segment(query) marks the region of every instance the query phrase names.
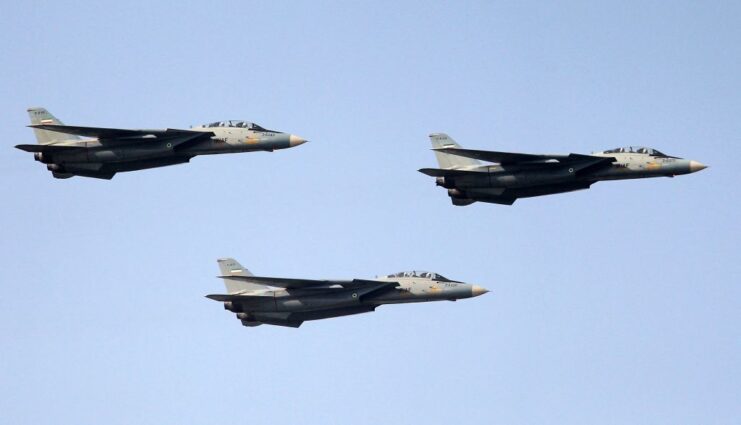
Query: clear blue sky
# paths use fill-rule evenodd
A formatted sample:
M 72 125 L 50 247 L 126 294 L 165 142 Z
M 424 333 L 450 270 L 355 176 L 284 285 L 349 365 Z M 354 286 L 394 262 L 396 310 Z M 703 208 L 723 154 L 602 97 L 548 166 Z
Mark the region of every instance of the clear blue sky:
M 511 424 L 741 424 L 741 272 L 739 207 L 741 120 L 741 6 L 736 2 L 317 2 L 59 2 L 28 2 L 9 4 L 0 16 L 1 109 L 5 146 L 0 152 L 2 236 L 0 240 L 0 424 L 164 423 Z M 435 165 L 426 134 L 442 131 L 470 148 L 532 152 L 587 152 L 625 145 L 645 145 L 711 165 L 706 171 L 685 177 L 596 184 L 590 191 L 518 201 L 513 207 L 479 204 L 459 209 L 417 169 Z M 43 105 L 68 124 L 133 128 L 175 128 L 222 119 L 244 119 L 304 136 L 312 142 L 288 151 L 196 158 L 192 164 L 118 175 L 111 182 L 80 178 L 56 180 L 14 144 L 34 142 L 25 109 Z M 371 277 L 406 269 L 428 269 L 492 289 L 486 296 L 461 302 L 382 307 L 373 314 L 308 323 L 298 330 L 264 326 L 248 330 L 204 294 L 223 291 L 214 259 L 232 255 L 258 274 L 314 278 Z

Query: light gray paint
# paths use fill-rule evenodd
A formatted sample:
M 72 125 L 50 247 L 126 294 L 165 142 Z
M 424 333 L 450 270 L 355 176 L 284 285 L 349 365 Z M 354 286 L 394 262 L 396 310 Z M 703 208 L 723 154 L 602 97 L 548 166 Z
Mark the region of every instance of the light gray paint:
M 697 161 L 669 156 L 650 148 L 638 147 L 619 148 L 587 155 L 579 154 L 564 154 L 547 155 L 486 151 L 463 149 L 448 136 L 440 132 L 429 135 L 440 168 L 425 168 L 418 171 L 436 178 L 436 184 L 445 188 L 454 205 L 463 206 L 477 201 L 510 205 L 519 198 L 530 197 L 587 189 L 597 181 L 661 177 L 670 177 L 699 171 L 707 167 Z M 480 159 L 492 164 L 481 164 Z
M 195 156 L 260 151 L 271 151 L 293 147 L 303 144 L 306 140 L 296 135 L 265 129 L 253 123 L 238 120 L 216 122 L 209 125 L 196 126 L 189 129 L 139 130 L 67 126 L 57 119 L 44 108 L 29 108 L 28 112 L 37 141 L 36 145 L 24 144 L 15 147 L 28 152 L 33 152 L 36 160 L 45 164 L 55 178 L 68 178 L 76 175 L 95 178 L 110 179 L 118 172 L 132 171 L 185 163 Z M 84 140 L 78 136 L 89 137 Z
M 255 326 L 266 324 L 297 327 L 307 320 L 316 320 L 374 311 L 379 305 L 437 301 L 452 301 L 481 295 L 489 291 L 480 286 L 451 280 L 434 273 L 424 272 L 405 272 L 369 280 L 362 279 L 344 280 L 318 280 L 279 278 L 254 276 L 233 258 L 218 259 L 219 268 L 227 290 L 227 294 L 211 294 L 208 298 L 224 303 L 224 308 L 236 314 L 244 326 Z

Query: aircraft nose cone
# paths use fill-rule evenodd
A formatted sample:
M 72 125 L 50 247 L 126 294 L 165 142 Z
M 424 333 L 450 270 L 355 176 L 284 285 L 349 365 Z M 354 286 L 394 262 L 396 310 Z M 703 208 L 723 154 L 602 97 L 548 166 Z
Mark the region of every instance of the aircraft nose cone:
M 692 173 L 703 170 L 703 169 L 707 168 L 707 166 L 697 161 L 691 160 L 689 164 L 689 168 L 691 173 Z
M 472 293 L 472 297 L 474 297 L 482 295 L 488 292 L 490 292 L 485 288 L 477 285 L 473 285 L 471 289 Z
M 307 142 L 308 141 L 298 136 L 291 134 L 289 138 L 289 147 L 295 147 Z

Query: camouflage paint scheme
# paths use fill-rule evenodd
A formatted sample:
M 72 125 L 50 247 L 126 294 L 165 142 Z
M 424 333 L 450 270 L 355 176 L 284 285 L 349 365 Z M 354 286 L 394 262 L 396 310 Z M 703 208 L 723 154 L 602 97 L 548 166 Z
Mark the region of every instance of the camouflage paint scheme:
M 440 168 L 423 168 L 418 171 L 436 178 L 436 184 L 445 188 L 454 205 L 465 206 L 477 201 L 491 203 L 511 205 L 519 198 L 532 197 L 587 189 L 596 182 L 606 180 L 615 180 L 657 177 L 668 177 L 700 171 L 707 167 L 696 161 L 666 155 L 652 148 L 638 147 L 618 148 L 591 154 L 541 155 L 464 149 L 446 134 L 434 133 L 430 137 Z M 493 166 L 484 164 L 479 161 L 493 162 Z
M 474 297 L 489 292 L 482 287 L 448 279 L 438 274 L 429 272 L 404 272 L 368 280 L 363 279 L 343 280 L 314 280 L 255 276 L 235 260 L 231 258 L 218 259 L 219 268 L 227 290 L 226 294 L 206 295 L 210 299 L 224 303 L 225 309 L 234 313 L 244 326 L 257 326 L 267 324 L 291 327 L 298 327 L 306 320 L 316 320 L 372 312 L 380 305 L 418 302 L 439 301 Z
M 110 180 L 117 172 L 132 171 L 185 163 L 197 155 L 205 155 L 262 151 L 290 148 L 305 143 L 304 139 L 294 135 L 265 129 L 254 123 L 234 120 L 217 122 L 188 129 L 142 130 L 66 126 L 43 108 L 29 108 L 28 111 L 38 144 L 16 145 L 18 149 L 33 153 L 36 160 L 45 164 L 55 178 L 68 178 L 76 175 Z M 90 137 L 83 140 L 79 136 Z

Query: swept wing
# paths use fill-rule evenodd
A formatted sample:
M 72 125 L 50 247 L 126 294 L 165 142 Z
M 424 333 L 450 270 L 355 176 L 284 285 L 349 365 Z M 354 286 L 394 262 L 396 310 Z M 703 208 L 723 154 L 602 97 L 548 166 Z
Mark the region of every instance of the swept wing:
M 607 157 L 578 154 L 560 155 L 543 155 L 476 150 L 457 148 L 435 148 L 434 150 L 449 154 L 482 160 L 497 163 L 504 166 L 509 165 L 534 166 L 557 166 L 567 164 L 574 169 L 576 175 L 586 174 L 608 165 L 616 161 L 615 157 Z M 429 176 L 438 177 L 472 174 L 482 171 L 449 169 L 424 168 L 419 171 Z
M 516 153 L 467 149 L 451 147 L 444 148 L 435 148 L 434 150 L 449 154 L 471 158 L 506 165 L 513 164 L 536 163 L 550 161 L 557 161 L 561 163 L 570 162 L 579 162 L 583 161 L 607 163 L 614 162 L 614 158 L 577 154 L 560 155 L 562 154 L 536 154 Z
M 145 129 L 141 130 L 74 126 L 43 124 L 38 124 L 28 126 L 32 128 L 62 133 L 97 138 L 102 145 L 111 145 L 135 143 L 152 141 L 153 139 L 160 140 L 167 140 L 171 142 L 176 150 L 201 140 L 210 138 L 215 133 L 198 131 L 175 129 Z
M 239 280 L 287 289 L 325 289 L 329 290 L 341 288 L 332 288 L 338 286 L 344 289 L 359 288 L 392 288 L 398 286 L 399 282 L 384 282 L 380 281 L 359 279 L 347 280 L 319 280 L 288 278 L 284 278 L 257 276 L 237 276 L 232 275 L 228 276 L 218 276 L 221 278 L 226 278 L 234 280 Z
M 569 155 L 540 155 L 536 154 L 514 153 L 493 151 L 475 150 L 452 147 L 434 148 L 435 152 L 436 151 L 459 156 L 497 163 L 504 165 L 507 164 L 514 164 L 528 162 L 541 162 L 549 160 L 560 160 L 567 159 Z

